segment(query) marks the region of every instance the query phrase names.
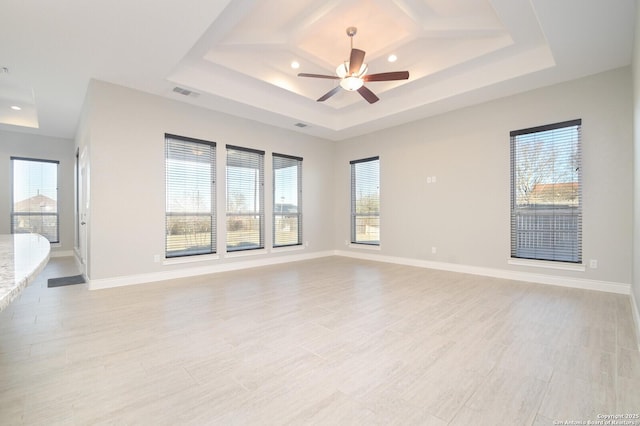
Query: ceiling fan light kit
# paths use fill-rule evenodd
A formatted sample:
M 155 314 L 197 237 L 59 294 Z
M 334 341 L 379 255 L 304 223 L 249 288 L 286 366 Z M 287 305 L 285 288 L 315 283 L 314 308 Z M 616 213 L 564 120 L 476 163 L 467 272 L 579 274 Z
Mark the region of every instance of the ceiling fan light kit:
M 361 78 L 357 77 L 346 77 L 341 80 L 340 85 L 343 89 L 350 91 L 355 91 L 362 87 L 364 83 L 364 82 Z
M 340 80 L 339 85 L 328 92 L 316 101 L 323 102 L 338 92 L 338 89 L 342 88 L 348 91 L 358 91 L 362 97 L 370 103 L 375 103 L 380 99 L 370 90 L 364 86 L 365 82 L 404 80 L 409 79 L 409 71 L 404 71 L 390 72 L 367 75 L 368 67 L 364 62 L 365 52 L 361 50 L 353 48 L 353 38 L 357 32 L 357 27 L 347 27 L 346 32 L 350 39 L 351 49 L 349 61 L 345 61 L 336 68 L 336 76 L 318 74 L 298 73 L 298 77 L 305 77 L 331 79 Z

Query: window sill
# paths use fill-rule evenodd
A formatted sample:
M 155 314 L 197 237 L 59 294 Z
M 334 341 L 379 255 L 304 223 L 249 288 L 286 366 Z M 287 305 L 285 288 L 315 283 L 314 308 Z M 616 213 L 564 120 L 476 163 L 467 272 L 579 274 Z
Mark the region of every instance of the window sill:
M 381 245 L 360 244 L 353 243 L 349 243 L 348 246 L 350 248 L 361 249 L 378 251 L 381 250 Z
M 571 271 L 584 272 L 586 269 L 584 264 L 579 264 L 559 262 L 543 261 L 539 260 L 517 259 L 509 259 L 508 264 L 512 265 L 521 266 L 525 266 L 549 269 L 564 270 Z
M 305 246 L 301 244 L 297 245 L 285 246 L 277 247 L 273 247 L 271 250 L 272 253 L 282 252 L 295 251 L 304 250 Z
M 224 256 L 224 258 L 229 258 L 242 257 L 259 255 L 268 253 L 266 249 L 262 248 L 264 249 L 258 249 L 242 250 L 230 252 L 227 252 Z
M 161 263 L 164 265 L 170 265 L 191 263 L 208 261 L 220 259 L 219 255 L 215 254 L 207 254 L 205 255 L 198 255 L 179 257 L 167 258 Z

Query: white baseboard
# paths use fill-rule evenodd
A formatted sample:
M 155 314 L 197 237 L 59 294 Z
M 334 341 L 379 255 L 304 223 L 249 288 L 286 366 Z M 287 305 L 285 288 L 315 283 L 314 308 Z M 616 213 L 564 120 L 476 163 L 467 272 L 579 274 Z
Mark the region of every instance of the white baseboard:
M 194 267 L 109 278 L 88 280 L 90 290 L 94 290 L 161 281 L 216 273 L 313 259 L 335 255 L 339 256 L 425 268 L 441 270 L 520 281 L 621 294 L 630 295 L 631 291 L 630 284 L 532 273 L 448 263 L 380 255 L 371 253 L 337 250 L 283 256 L 224 263 L 218 263 Z M 632 303 L 635 308 L 634 315 L 636 322 L 640 324 L 636 304 Z
M 556 276 L 542 274 L 473 266 L 415 259 L 386 256 L 370 253 L 336 250 L 335 255 L 361 259 L 433 269 L 441 270 L 507 279 L 511 280 L 522 281 L 566 287 L 600 291 L 627 295 L 631 294 L 630 284 L 586 279 Z
M 631 292 L 630 295 L 632 311 L 633 321 L 634 319 L 635 327 L 636 337 L 638 345 L 638 349 L 640 352 L 640 307 L 638 304 L 640 301 L 636 300 L 633 292 Z
M 332 256 L 334 251 L 324 251 L 302 254 L 297 254 L 282 256 L 225 263 L 219 263 L 203 266 L 140 274 L 102 279 L 96 279 L 88 280 L 88 286 L 90 290 L 94 290 L 111 288 L 130 285 L 141 284 L 202 275 L 266 266 L 325 257 Z

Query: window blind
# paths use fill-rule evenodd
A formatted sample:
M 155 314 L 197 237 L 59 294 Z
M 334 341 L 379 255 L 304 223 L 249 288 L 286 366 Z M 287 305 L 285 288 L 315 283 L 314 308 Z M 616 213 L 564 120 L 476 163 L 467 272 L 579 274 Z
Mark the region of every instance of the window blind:
M 215 184 L 215 143 L 172 135 L 165 135 L 166 199 L 166 213 L 165 254 L 167 258 L 173 257 L 216 253 Z
M 511 132 L 510 136 L 511 168 L 511 257 L 518 258 L 582 263 L 582 204 L 581 149 L 581 119 L 548 125 Z
M 264 151 L 260 151 L 246 148 L 227 145 L 226 150 L 227 154 L 226 177 L 226 209 L 227 251 L 234 251 L 264 248 Z
M 364 159 L 351 161 L 351 243 L 363 244 L 380 245 L 380 208 L 379 185 L 379 157 L 372 157 Z
M 53 243 L 59 242 L 58 186 L 58 161 L 33 159 L 17 157 L 11 157 L 12 162 L 13 182 L 11 219 L 12 233 L 37 233 L 43 236 Z
M 273 153 L 273 246 L 277 247 L 303 244 L 302 243 L 302 158 Z

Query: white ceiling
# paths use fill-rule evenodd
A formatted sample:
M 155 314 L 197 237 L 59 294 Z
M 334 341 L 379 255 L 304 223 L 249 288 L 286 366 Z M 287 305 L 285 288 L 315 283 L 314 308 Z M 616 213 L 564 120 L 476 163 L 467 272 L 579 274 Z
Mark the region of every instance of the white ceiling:
M 94 78 L 312 135 L 339 140 L 492 99 L 631 64 L 635 12 L 635 0 L 205 0 L 168 1 L 164 0 L 0 0 L 0 129 L 73 138 L 89 80 Z M 314 101 L 337 84 L 336 80 L 297 77 L 298 72 L 334 75 L 336 66 L 349 58 L 350 41 L 345 31 L 350 25 L 359 28 L 353 46 L 365 51 L 370 73 L 409 70 L 408 81 L 365 83 L 381 100 L 370 105 L 358 93 L 342 91 L 323 103 Z M 196 93 L 188 96 L 174 92 L 176 86 Z M 395 64 L 386 61 L 389 54 L 398 55 Z M 291 69 L 292 60 L 300 63 L 300 69 Z M 20 112 L 9 109 L 13 104 L 23 107 Z

